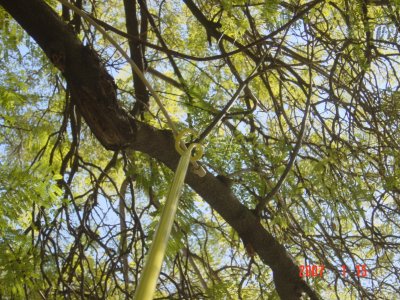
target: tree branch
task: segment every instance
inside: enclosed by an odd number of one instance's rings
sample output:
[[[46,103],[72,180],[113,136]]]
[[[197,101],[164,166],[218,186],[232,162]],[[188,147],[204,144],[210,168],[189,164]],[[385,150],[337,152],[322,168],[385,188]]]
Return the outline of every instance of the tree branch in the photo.
[[[52,9],[43,0],[0,0],[0,4],[4,7],[38,44],[49,58],[62,72],[71,90],[72,98],[86,122],[96,137],[105,148],[112,150],[127,148],[145,153],[163,163],[174,171],[179,157],[174,148],[174,139],[170,131],[157,129],[134,119],[118,105],[116,94],[116,86],[95,52],[81,43]],[[247,244],[251,244],[260,257],[273,271],[273,276],[277,291],[282,299],[292,300],[299,299],[302,291],[307,292],[312,299],[319,299],[316,295],[299,276],[299,269],[284,248],[260,223],[256,216],[251,212],[235,197],[230,189],[210,173],[201,178],[190,172],[185,181],[216,210],[238,233]]]
[[[141,80],[137,74],[132,70],[133,74],[136,102],[132,111],[135,116],[142,114],[149,102],[149,96],[145,84]],[[127,32],[130,36],[139,37],[139,22],[137,18],[136,4],[136,0],[124,0],[125,15]],[[144,46],[137,42],[132,39],[129,40],[130,55],[132,59],[138,67],[143,73],[144,70],[144,61],[143,50]]]

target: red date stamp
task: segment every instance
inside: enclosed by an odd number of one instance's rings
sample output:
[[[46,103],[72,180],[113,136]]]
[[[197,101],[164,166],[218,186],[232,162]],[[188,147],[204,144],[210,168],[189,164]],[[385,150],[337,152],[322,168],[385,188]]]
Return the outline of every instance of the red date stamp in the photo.
[[[358,277],[366,277],[368,273],[367,268],[368,267],[364,264],[362,265],[356,265],[355,268],[356,270],[355,275]],[[346,265],[342,265],[342,275],[344,278],[347,274],[347,269]]]
[[[299,275],[301,278],[304,277],[316,277],[318,276],[322,278],[325,269],[324,265],[301,265],[299,266],[300,270]]]
[[[299,275],[301,278],[306,277],[318,277],[322,278],[324,274],[325,269],[325,265],[300,265],[299,268]],[[368,273],[367,267],[364,263],[363,265],[355,265],[355,271],[356,272],[352,273],[358,277],[366,277]],[[347,266],[342,264],[341,268],[341,272],[343,277],[345,277],[348,273]]]

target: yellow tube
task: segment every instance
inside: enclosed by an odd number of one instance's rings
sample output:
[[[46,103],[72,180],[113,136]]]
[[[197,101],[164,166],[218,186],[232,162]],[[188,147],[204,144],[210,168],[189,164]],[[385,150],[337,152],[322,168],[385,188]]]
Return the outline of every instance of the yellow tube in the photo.
[[[174,178],[168,194],[165,206],[161,215],[160,221],[156,230],[154,239],[147,257],[134,297],[135,300],[152,300],[163,261],[168,241],[175,216],[179,199],[184,182],[193,149],[202,145],[196,144],[191,144],[183,153],[181,157],[177,168],[175,172]],[[196,156],[199,156],[198,152],[202,152],[201,148],[197,151]]]

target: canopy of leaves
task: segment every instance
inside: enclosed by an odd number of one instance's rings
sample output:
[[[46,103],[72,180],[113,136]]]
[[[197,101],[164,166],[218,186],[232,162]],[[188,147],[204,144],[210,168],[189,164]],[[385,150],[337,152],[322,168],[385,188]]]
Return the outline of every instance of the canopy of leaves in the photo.
[[[251,210],[265,229],[299,265],[324,265],[322,276],[305,278],[301,287],[311,298],[318,294],[324,299],[394,299],[399,295],[400,199],[400,80],[397,73],[400,61],[400,1],[300,0],[273,1],[242,0],[195,0],[173,1],[151,0],[70,1],[97,20],[130,55],[159,94],[168,112],[179,129],[190,127],[201,133],[211,128],[203,140],[207,148],[200,163],[228,189],[226,196],[238,198],[246,214]],[[13,18],[5,1],[0,0],[0,15],[0,299],[130,299],[134,292],[173,174],[163,157],[129,146],[108,150],[98,138],[65,78],[68,60],[59,62],[40,47]],[[285,299],[300,299],[297,293],[283,297],[275,277],[287,271],[284,266],[259,257],[260,246],[247,241],[243,232],[237,233],[222,212],[230,207],[221,208],[199,197],[208,190],[193,184],[185,187],[156,294],[157,299]],[[34,0],[48,4],[83,44],[93,52],[115,82],[119,106],[136,120],[162,130],[171,130],[153,98],[143,87],[127,62],[95,28],[57,1]],[[215,126],[209,127],[230,101],[232,105]],[[364,275],[358,272],[363,264],[367,271]],[[239,98],[233,97],[242,86]],[[17,0],[28,5],[30,1]]]

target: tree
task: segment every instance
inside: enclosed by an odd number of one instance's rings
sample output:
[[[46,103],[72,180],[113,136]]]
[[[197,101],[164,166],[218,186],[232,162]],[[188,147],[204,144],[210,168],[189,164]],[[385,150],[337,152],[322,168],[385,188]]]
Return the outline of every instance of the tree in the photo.
[[[159,280],[157,299],[300,299],[302,293],[313,299],[393,298],[398,293],[399,199],[400,186],[399,143],[399,80],[396,74],[399,52],[397,32],[399,25],[399,4],[395,1],[242,1],[144,1],[70,1],[85,11],[123,47],[162,97],[163,103],[179,129],[194,128],[207,146],[201,163],[209,172],[201,178],[190,169],[164,268]],[[1,141],[2,145],[0,227],[1,296],[27,299],[52,298],[128,299],[133,295],[172,174],[179,158],[174,148],[174,136],[146,86],[99,30],[60,2],[39,0],[0,0],[1,10]]]

